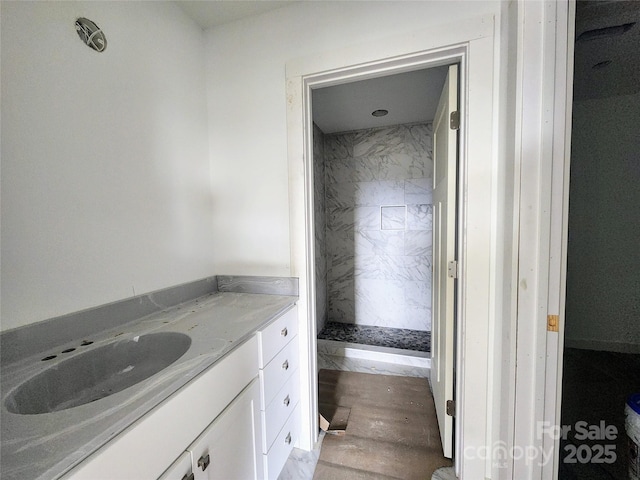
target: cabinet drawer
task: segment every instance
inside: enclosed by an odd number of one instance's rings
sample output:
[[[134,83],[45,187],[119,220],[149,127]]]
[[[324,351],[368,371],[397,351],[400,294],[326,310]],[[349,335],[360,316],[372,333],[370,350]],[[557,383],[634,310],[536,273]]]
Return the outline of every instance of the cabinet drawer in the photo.
[[[277,435],[299,402],[299,394],[300,388],[299,384],[298,371],[296,370],[282,388],[275,396],[261,415],[263,424],[264,440],[262,445],[263,449],[262,453],[267,453],[269,449],[274,442]]]
[[[264,457],[265,478],[269,480],[273,480],[277,479],[293,448],[298,443],[299,429],[299,407],[296,407],[285,425],[279,433],[269,451]]]
[[[264,369],[259,370],[261,385],[261,410],[265,410],[274,398],[277,393],[291,376],[293,372],[297,370],[299,361],[298,354],[298,343],[297,338],[295,338],[287,344]]]
[[[297,305],[289,310],[257,334],[259,342],[259,367],[264,368],[271,360],[291,339],[297,335],[298,325]]]

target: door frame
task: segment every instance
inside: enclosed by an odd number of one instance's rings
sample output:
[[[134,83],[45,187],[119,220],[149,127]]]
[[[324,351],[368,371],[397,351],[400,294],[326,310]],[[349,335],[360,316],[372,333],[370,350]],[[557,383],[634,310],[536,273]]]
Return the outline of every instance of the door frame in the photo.
[[[380,76],[455,63],[460,63],[460,122],[458,191],[460,200],[457,208],[459,276],[457,303],[458,323],[456,342],[456,401],[455,453],[457,474],[469,478],[484,478],[491,467],[491,458],[466,451],[465,444],[480,448],[496,436],[490,406],[499,401],[500,374],[491,366],[496,362],[495,353],[496,310],[502,302],[502,291],[494,286],[503,264],[501,240],[496,234],[496,206],[501,198],[495,176],[498,169],[498,62],[496,58],[499,26],[493,16],[483,16],[389,40],[369,43],[288,62],[286,69],[286,83],[291,245],[291,271],[299,280],[300,294],[299,298],[301,403],[302,414],[300,448],[310,450],[317,440],[318,425],[315,296],[312,117],[311,106],[311,89]],[[470,90],[483,93],[470,96]],[[468,313],[473,316],[473,321],[467,321]]]
[[[523,457],[512,460],[511,478],[534,479],[557,478],[560,460],[560,437],[550,432],[561,425],[562,368],[564,349],[567,242],[568,234],[569,180],[571,133],[575,12],[575,0],[547,0],[540,2],[523,2],[518,5],[517,14],[521,32],[517,48],[516,136],[515,154],[518,188],[522,206],[518,213],[518,273],[516,349],[517,363],[514,396],[515,421],[513,434],[515,448],[524,449],[534,445],[540,452],[535,461]],[[555,320],[555,328],[549,324]]]

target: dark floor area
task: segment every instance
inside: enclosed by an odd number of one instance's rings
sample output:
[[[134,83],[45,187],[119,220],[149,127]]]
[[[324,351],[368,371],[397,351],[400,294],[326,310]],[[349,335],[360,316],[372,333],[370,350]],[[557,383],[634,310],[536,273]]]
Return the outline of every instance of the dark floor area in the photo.
[[[559,480],[623,480],[627,478],[628,454],[628,447],[624,424],[624,412],[626,400],[631,394],[640,392],[640,355],[566,348],[564,352],[562,411],[562,425],[571,428],[566,439],[561,441],[560,456]],[[596,425],[600,432],[603,425],[616,427],[617,433],[615,440],[607,439],[582,439],[585,429],[597,435]],[[577,427],[576,423],[581,421],[587,423]]]
[[[430,352],[430,348],[431,336],[430,332],[406,329],[392,328],[374,326],[358,325],[334,322],[327,322],[326,327],[318,334],[318,339],[330,340],[353,343],[376,346],[388,347],[423,352]]]

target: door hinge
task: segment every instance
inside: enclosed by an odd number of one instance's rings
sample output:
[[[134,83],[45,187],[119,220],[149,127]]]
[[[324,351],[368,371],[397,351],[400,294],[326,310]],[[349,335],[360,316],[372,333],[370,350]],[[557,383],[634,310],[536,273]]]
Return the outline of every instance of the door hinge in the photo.
[[[455,401],[453,400],[447,400],[446,405],[446,414],[449,416],[455,417]]]
[[[448,264],[448,277],[453,278],[458,278],[458,262],[456,261],[450,261]]]
[[[459,129],[460,123],[460,116],[459,111],[452,111],[450,115],[450,129],[455,130]]]
[[[559,332],[559,315],[548,315],[547,320],[547,330],[550,331],[555,332]]]

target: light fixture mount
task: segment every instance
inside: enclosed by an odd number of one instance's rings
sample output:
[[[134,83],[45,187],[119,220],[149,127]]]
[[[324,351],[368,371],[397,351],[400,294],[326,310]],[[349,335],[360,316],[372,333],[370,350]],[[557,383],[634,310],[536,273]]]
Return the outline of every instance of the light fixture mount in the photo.
[[[106,49],[107,43],[106,36],[98,26],[92,21],[86,18],[76,18],[75,27],[77,32],[82,41],[89,47],[98,52],[102,52]]]
[[[385,116],[389,113],[388,110],[382,109],[377,109],[371,113],[372,116],[377,117],[381,117]]]

